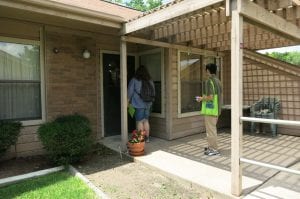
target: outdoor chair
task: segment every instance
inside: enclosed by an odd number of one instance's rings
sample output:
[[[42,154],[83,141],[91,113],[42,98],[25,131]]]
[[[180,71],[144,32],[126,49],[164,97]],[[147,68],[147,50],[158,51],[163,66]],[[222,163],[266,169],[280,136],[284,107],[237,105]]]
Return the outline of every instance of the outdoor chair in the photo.
[[[250,116],[253,117],[260,118],[273,119],[277,119],[277,116],[280,109],[280,102],[277,98],[271,97],[262,97],[262,98],[251,106],[250,111]],[[275,124],[270,124],[272,135],[272,136],[276,136],[277,134],[277,125]],[[255,122],[251,122],[251,133],[253,133],[256,128],[256,124]]]

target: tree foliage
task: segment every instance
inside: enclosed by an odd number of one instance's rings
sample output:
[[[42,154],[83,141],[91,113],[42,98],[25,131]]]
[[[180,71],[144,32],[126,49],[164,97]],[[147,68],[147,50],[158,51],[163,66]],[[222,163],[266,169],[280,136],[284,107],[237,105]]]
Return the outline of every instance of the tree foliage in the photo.
[[[162,5],[162,0],[128,0],[130,1],[122,0],[106,0],[113,3],[122,4],[135,9],[141,11],[147,11],[155,8],[161,5]]]
[[[129,7],[134,8],[140,11],[146,11],[146,6],[143,0],[130,0],[132,1],[126,2],[127,7],[128,6]]]
[[[297,52],[286,52],[284,53],[276,52],[267,53],[265,54],[276,59],[289,63],[299,66],[300,66],[300,52],[295,51]]]
[[[106,0],[106,1],[119,4],[123,4],[124,3],[123,0]]]
[[[148,0],[147,3],[147,10],[150,10],[162,5],[162,0]]]

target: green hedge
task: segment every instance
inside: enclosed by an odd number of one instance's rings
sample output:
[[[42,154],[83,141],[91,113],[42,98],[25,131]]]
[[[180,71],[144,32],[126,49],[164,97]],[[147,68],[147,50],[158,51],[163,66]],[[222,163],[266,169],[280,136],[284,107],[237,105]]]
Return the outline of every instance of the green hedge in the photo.
[[[52,161],[57,164],[68,164],[80,161],[83,156],[87,154],[92,145],[91,134],[91,129],[89,121],[86,117],[76,114],[72,115],[63,116],[59,117],[52,122],[46,123],[40,126],[38,130],[39,137],[48,153],[49,156]]]
[[[0,156],[4,155],[4,154],[10,146],[16,144],[19,133],[22,126],[20,122],[12,121],[0,121]]]

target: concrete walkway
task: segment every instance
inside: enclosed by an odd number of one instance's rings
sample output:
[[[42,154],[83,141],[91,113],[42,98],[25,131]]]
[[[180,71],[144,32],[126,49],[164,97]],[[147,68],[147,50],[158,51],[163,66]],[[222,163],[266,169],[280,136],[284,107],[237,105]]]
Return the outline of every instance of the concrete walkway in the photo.
[[[231,193],[230,150],[231,135],[225,130],[219,133],[219,145],[221,156],[214,156],[210,157],[203,155],[203,149],[206,145],[206,141],[204,133],[177,139],[172,141],[168,141],[157,138],[151,137],[151,142],[146,144],[146,155],[139,157],[135,157],[135,160],[144,163],[161,171],[171,176],[181,178],[211,191],[216,198],[234,198]],[[243,163],[243,195],[247,198],[269,198],[280,199],[278,198],[295,199],[300,198],[300,176],[281,172],[263,167]],[[244,144],[243,157],[280,166],[300,169],[300,137],[296,137],[283,135],[278,135],[275,139],[269,136],[253,135],[244,135]],[[102,139],[102,143],[108,147],[117,151],[120,150],[121,136],[113,136]]]

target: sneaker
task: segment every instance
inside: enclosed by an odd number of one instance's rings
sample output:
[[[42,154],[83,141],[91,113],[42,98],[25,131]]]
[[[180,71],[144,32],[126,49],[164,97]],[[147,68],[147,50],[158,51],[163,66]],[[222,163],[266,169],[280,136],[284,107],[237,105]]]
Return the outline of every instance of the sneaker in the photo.
[[[204,155],[207,155],[211,149],[208,147],[204,147]]]
[[[220,154],[217,150],[212,149],[209,149],[203,153],[206,155],[209,156],[221,155]]]

